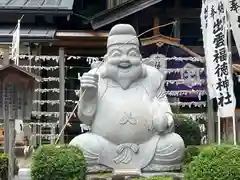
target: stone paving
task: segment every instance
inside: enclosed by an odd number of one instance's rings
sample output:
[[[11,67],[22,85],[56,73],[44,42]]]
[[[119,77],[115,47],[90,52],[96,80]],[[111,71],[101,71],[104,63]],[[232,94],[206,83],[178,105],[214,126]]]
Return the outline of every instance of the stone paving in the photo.
[[[26,159],[23,157],[17,157],[18,162],[19,166],[20,170],[19,168],[19,174],[17,178],[16,176],[14,180],[31,180],[30,173],[30,168],[29,170],[31,163],[31,157],[27,159]]]
[[[146,177],[157,176],[164,176],[166,175],[174,177],[175,180],[181,180],[183,177],[181,173],[146,173],[142,174]],[[22,168],[19,170],[19,174],[17,178],[16,176],[14,180],[31,180],[30,171],[30,169],[28,168]],[[112,180],[112,177],[110,176],[109,175],[104,177],[104,176],[99,177],[99,174],[98,176],[94,175],[88,175],[87,178],[87,180],[99,179],[104,180]],[[128,179],[127,177],[126,179]]]
[[[16,178],[13,180],[31,180],[30,171],[30,169],[28,168],[20,168],[18,177],[14,177]]]

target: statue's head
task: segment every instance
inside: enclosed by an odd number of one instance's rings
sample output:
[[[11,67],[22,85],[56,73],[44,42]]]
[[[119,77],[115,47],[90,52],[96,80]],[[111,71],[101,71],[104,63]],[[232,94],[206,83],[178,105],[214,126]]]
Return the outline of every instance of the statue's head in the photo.
[[[127,24],[118,24],[113,27],[110,31],[107,43],[107,54],[105,60],[105,65],[106,69],[105,73],[106,77],[110,78],[116,81],[122,88],[127,89],[131,84],[133,82],[139,78],[142,74],[143,70],[142,65],[142,59],[139,48],[140,44],[136,34],[136,32],[132,26]]]

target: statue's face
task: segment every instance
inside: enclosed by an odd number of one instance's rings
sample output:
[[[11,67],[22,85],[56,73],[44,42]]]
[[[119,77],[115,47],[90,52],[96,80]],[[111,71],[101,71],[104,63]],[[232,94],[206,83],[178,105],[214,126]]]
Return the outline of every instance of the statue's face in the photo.
[[[113,45],[108,48],[108,63],[118,67],[120,71],[128,71],[132,68],[141,64],[141,55],[138,46],[130,44],[121,44],[117,45]]]
[[[142,70],[141,56],[138,45],[126,44],[119,44],[117,45],[113,45],[108,48],[108,54],[106,63],[107,67],[107,75],[108,77],[113,79],[119,83],[124,89],[128,88],[130,84],[141,76]]]

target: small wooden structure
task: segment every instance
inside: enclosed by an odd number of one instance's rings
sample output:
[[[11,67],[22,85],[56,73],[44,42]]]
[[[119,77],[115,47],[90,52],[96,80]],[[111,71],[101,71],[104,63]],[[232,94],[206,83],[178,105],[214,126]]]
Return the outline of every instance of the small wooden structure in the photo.
[[[21,119],[28,120],[31,118],[32,104],[32,100],[33,92],[36,80],[39,82],[40,78],[31,73],[28,72],[14,65],[7,65],[0,68],[0,118],[3,119],[7,116],[10,119]]]
[[[4,119],[4,152],[8,154],[9,160],[8,179],[13,180],[15,157],[14,153],[15,149],[15,138],[16,134],[15,129],[15,119],[23,119],[27,120],[31,118],[32,106],[33,92],[36,81],[40,81],[40,78],[31,73],[28,72],[14,65],[9,64],[0,68],[0,118]]]

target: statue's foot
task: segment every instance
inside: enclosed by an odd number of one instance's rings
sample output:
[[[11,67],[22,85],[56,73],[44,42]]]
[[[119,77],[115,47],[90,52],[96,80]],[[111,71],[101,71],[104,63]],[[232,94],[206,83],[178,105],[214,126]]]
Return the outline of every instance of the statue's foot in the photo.
[[[79,135],[74,138],[69,144],[70,146],[74,146],[78,148],[83,152],[86,162],[88,166],[88,171],[95,172],[104,171],[108,171],[113,169],[118,172],[126,169],[139,172],[143,166],[141,166],[149,156],[145,157],[144,150],[140,155],[142,156],[138,157],[139,149],[138,145],[129,143],[117,145],[98,135],[90,132]],[[147,151],[151,151],[153,155],[155,148],[154,146],[152,149]],[[149,158],[146,163],[148,163],[151,159]],[[150,146],[152,143],[151,141],[148,145]],[[155,145],[158,139],[157,137]]]
[[[147,171],[170,171],[177,170],[181,169],[182,163],[184,156],[185,147],[183,139],[178,134],[174,133],[173,133],[168,134],[163,136],[160,136],[153,159],[147,167],[142,170]]]
[[[69,144],[70,146],[74,146],[79,148],[83,153],[87,164],[91,166],[91,165],[95,165],[99,164],[100,154],[101,156],[101,151],[103,147],[104,142],[103,144],[104,139],[101,137],[95,134],[89,132],[76,136]]]

